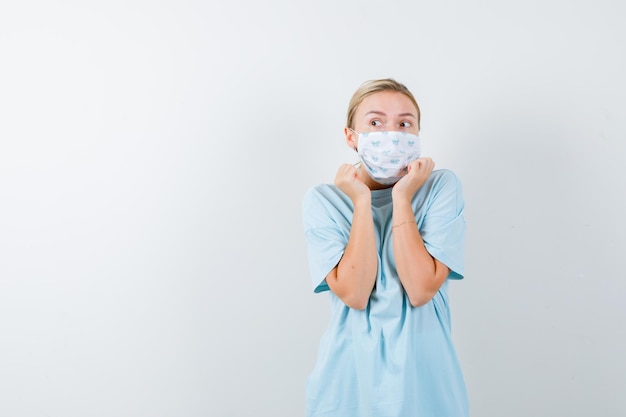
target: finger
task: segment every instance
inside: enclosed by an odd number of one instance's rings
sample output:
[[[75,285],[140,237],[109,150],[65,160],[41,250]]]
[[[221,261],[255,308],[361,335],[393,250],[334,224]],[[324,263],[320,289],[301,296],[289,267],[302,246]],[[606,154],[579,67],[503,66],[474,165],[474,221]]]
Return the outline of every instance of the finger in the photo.
[[[337,173],[343,175],[349,174],[351,169],[355,169],[354,168],[351,164],[345,163],[339,167],[339,168]]]
[[[422,166],[425,170],[432,169],[433,165],[434,167],[434,161],[431,159],[433,158],[425,157],[424,158],[420,158],[420,159],[422,162]]]

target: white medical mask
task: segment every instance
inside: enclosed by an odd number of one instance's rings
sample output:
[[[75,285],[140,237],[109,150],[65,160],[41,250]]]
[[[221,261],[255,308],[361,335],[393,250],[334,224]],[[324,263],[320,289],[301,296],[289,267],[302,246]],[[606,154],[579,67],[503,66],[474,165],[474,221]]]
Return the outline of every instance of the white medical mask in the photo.
[[[396,182],[407,173],[407,168],[410,162],[420,157],[421,151],[421,141],[418,135],[405,132],[385,131],[368,132],[360,133],[350,129],[359,136],[357,152],[362,163],[365,167],[372,178],[378,183],[388,185]]]

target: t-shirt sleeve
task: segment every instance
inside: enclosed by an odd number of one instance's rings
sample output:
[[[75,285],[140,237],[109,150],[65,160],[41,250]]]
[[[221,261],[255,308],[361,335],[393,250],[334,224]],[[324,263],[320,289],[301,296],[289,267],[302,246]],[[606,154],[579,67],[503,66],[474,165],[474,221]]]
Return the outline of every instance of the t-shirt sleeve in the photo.
[[[345,225],[339,224],[349,221],[342,216],[337,207],[337,202],[333,205],[329,198],[334,198],[328,192],[324,193],[318,188],[314,188],[305,193],[303,204],[303,216],[304,230],[310,274],[313,290],[317,293],[330,290],[325,280],[328,274],[339,262],[343,254],[349,238],[344,231]]]
[[[466,225],[464,217],[464,199],[462,191],[462,186],[458,178],[453,172],[446,170],[441,170],[431,185],[431,197],[428,202],[428,207],[420,229],[426,248],[432,256],[450,268],[449,279],[462,279],[464,275],[464,254]]]

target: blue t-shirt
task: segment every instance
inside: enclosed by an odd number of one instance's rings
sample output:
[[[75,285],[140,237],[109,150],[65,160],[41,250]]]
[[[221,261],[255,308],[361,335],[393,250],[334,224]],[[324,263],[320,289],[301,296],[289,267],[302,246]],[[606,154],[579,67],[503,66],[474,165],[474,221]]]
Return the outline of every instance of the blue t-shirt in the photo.
[[[391,232],[392,206],[391,188],[372,191],[372,207],[378,254],[378,271],[374,289],[365,310],[350,309],[330,290],[324,279],[341,259],[348,241],[354,207],[349,197],[333,185],[323,184],[312,188],[305,194],[303,208],[305,236],[312,283],[315,292],[328,291],[331,307],[330,322],[320,342],[317,362],[307,381],[306,396],[306,417],[464,417],[469,415],[468,399],[463,376],[451,338],[450,310],[448,304],[448,279],[431,301],[421,307],[412,307],[397,275],[393,253]],[[448,170],[436,170],[418,191],[412,201],[416,221],[426,247],[430,254],[450,268],[449,279],[463,279],[465,225],[464,216],[464,202],[461,185],[455,174]]]

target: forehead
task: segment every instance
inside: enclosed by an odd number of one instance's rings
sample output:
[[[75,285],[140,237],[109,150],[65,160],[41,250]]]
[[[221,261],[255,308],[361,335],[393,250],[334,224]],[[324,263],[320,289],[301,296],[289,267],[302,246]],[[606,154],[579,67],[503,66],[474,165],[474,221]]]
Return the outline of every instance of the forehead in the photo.
[[[391,115],[403,113],[411,113],[416,116],[417,110],[410,98],[401,92],[393,91],[382,91],[370,95],[364,98],[357,109],[357,114],[364,115],[371,111],[379,111]]]

